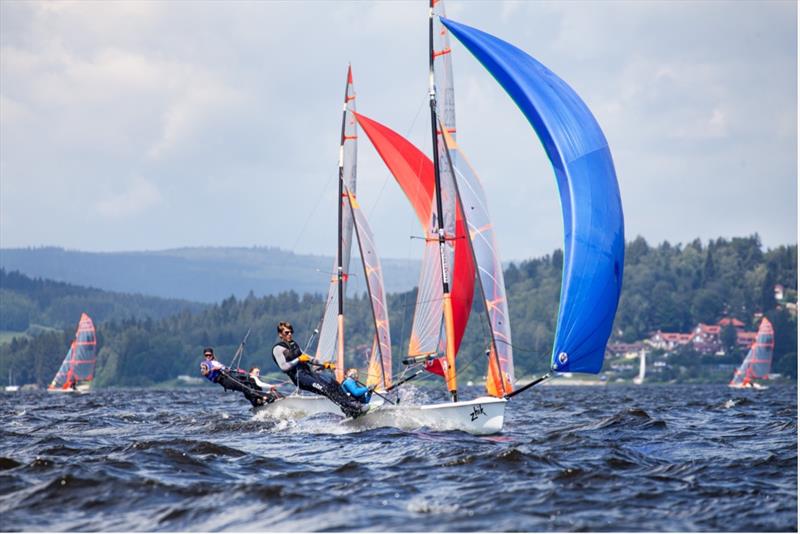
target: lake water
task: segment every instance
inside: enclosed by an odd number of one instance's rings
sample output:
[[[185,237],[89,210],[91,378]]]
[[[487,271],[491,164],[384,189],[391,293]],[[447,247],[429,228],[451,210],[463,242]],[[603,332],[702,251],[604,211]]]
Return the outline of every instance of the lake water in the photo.
[[[536,387],[510,401],[503,434],[486,437],[423,428],[412,431],[384,428],[358,431],[340,424],[335,415],[280,422],[258,420],[240,394],[207,388],[176,390],[104,390],[80,396],[34,393],[0,394],[3,419],[0,440],[0,530],[114,531],[121,530],[211,531],[226,530],[319,531],[594,531],[797,531],[797,388],[779,384],[762,391],[732,390],[724,386],[641,386],[611,387]],[[437,397],[434,393],[416,390],[420,397]]]

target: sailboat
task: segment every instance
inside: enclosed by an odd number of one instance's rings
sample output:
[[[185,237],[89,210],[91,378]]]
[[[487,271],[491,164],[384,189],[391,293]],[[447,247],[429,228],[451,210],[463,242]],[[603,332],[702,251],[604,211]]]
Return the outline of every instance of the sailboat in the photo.
[[[434,203],[428,240],[438,244],[438,265],[424,257],[419,293],[431,296],[422,281],[437,274],[441,282],[441,305],[444,327],[439,330],[436,316],[431,323],[445,349],[434,354],[411,355],[405,362],[418,363],[421,356],[426,362],[432,358],[439,361],[452,402],[418,407],[387,407],[362,417],[390,421],[401,408],[411,421],[436,424],[437,428],[454,428],[477,434],[490,434],[502,430],[506,401],[558,372],[598,373],[602,367],[606,345],[617,308],[622,283],[624,250],[624,224],[618,185],[608,144],[594,116],[574,91],[556,75],[520,49],[480,30],[446,19],[442,1],[431,0],[429,22],[430,107],[433,144]],[[499,257],[490,228],[483,190],[455,142],[455,119],[448,33],[454,34],[487,69],[515,101],[540,138],[554,169],[561,197],[565,239],[561,299],[549,373],[515,390],[508,315]],[[459,207],[469,226],[468,239],[492,335],[488,351],[487,396],[469,401],[458,400],[455,336],[449,266],[454,256],[450,243],[460,240],[455,227],[455,206]],[[395,167],[422,176],[425,163],[392,132],[384,137],[390,141],[377,143],[359,116],[359,122],[401,185]],[[413,198],[424,204],[425,181],[413,191]],[[409,352],[416,346],[413,334]],[[408,164],[417,159],[417,167]]]
[[[48,391],[54,393],[83,393],[88,392],[94,377],[96,358],[96,335],[95,328],[91,319],[86,313],[82,313],[78,325],[74,339],[57,373],[48,387]]]
[[[5,386],[4,391],[11,393],[19,391],[20,386],[15,384],[14,383],[13,376],[11,368],[9,368],[8,373],[8,385]]]
[[[755,342],[751,346],[745,358],[740,366],[735,372],[734,376],[729,384],[729,387],[738,388],[766,389],[767,388],[754,380],[761,379],[767,379],[770,373],[774,346],[774,333],[773,326],[767,318],[763,318],[760,324]]]
[[[339,161],[337,250],[324,313],[318,330],[320,334],[315,356],[318,361],[335,361],[335,374],[339,383],[344,379],[345,356],[345,319],[344,306],[353,234],[355,233],[372,313],[372,321],[375,332],[366,370],[366,384],[384,392],[392,386],[392,362],[390,328],[382,270],[373,234],[356,196],[357,126],[354,115],[356,97],[353,86],[352,68],[348,67],[342,119]],[[341,413],[339,407],[325,397],[301,394],[297,391],[259,409],[275,416],[301,417],[321,413]]]
[[[637,377],[634,377],[633,382],[634,384],[641,385],[644,381],[646,373],[646,352],[644,348],[642,348],[639,355],[640,359],[639,373],[638,373]]]

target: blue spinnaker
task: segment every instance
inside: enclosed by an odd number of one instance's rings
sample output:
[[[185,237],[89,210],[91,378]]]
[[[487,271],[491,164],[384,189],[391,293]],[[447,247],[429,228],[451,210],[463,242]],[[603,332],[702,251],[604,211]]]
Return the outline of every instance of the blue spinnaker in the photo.
[[[619,190],[611,154],[603,132],[589,109],[572,88],[546,67],[520,49],[480,30],[443,18],[442,22],[495,78],[517,104],[538,135],[552,164],[560,193],[564,226],[564,259],[560,305],[552,356],[552,367],[555,371],[598,373],[602,367],[605,349],[613,324],[622,284],[624,252],[624,223]]]

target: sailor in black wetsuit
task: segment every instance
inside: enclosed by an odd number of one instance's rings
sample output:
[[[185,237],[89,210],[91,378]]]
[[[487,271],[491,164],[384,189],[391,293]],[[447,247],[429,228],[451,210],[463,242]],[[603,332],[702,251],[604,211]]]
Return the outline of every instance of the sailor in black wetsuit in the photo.
[[[304,353],[293,339],[293,326],[287,322],[280,322],[277,328],[280,340],[273,348],[273,358],[278,366],[291,380],[300,389],[324,396],[339,406],[343,413],[349,417],[356,417],[363,413],[362,404],[347,396],[341,388],[333,374],[328,371],[335,367],[328,362],[321,364],[310,356]],[[311,369],[313,364],[318,370]]]
[[[213,348],[209,347],[204,350],[204,360],[201,364],[201,374],[206,377],[209,381],[220,384],[226,391],[229,389],[242,392],[245,397],[254,407],[273,402],[278,396],[272,391],[263,391],[248,373],[239,369],[228,369],[215,359]]]

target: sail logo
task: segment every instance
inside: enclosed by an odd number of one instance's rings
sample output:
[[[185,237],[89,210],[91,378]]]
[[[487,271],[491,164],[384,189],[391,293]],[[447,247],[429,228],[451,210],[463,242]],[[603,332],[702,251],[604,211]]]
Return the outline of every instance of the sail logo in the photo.
[[[477,420],[480,415],[486,415],[485,410],[484,412],[483,408],[480,404],[474,407],[473,406],[473,410],[470,415],[471,419],[471,421],[473,421]]]

